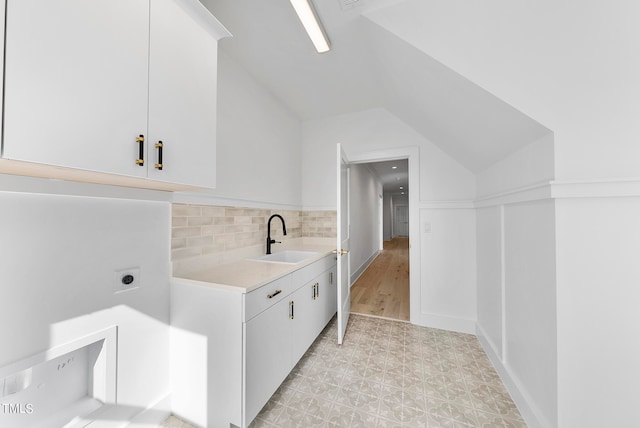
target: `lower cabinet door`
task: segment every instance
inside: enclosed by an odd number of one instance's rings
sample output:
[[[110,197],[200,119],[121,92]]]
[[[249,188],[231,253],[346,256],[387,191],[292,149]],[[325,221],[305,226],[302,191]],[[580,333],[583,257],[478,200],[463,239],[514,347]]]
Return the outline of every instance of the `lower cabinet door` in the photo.
[[[325,280],[326,285],[323,289],[324,293],[323,296],[325,298],[324,302],[325,316],[325,323],[329,322],[337,312],[337,288],[336,283],[337,279],[337,268],[335,265],[331,270],[325,273]]]
[[[245,426],[251,422],[270,398],[292,369],[291,346],[291,325],[292,297],[281,301],[245,323],[245,389]]]
[[[313,281],[302,287],[292,294],[291,299],[294,303],[294,317],[291,324],[293,329],[291,337],[292,341],[292,357],[294,365],[298,362],[315,339],[317,335],[316,328],[321,317],[319,311],[321,308],[319,301],[315,296],[315,292],[317,281]]]

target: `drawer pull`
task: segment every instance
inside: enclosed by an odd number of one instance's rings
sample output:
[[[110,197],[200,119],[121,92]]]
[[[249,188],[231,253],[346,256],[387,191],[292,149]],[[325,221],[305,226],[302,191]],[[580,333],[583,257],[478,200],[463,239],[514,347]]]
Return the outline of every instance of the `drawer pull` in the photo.
[[[164,146],[162,141],[157,142],[154,147],[158,149],[158,163],[155,164],[155,168],[159,170],[163,170],[163,146]]]
[[[140,134],[135,140],[136,143],[139,144],[139,151],[138,158],[135,163],[140,166],[144,166],[144,144],[145,138],[144,140],[144,135]]]
[[[266,296],[270,299],[274,297],[282,292],[282,290],[277,290],[273,293]]]

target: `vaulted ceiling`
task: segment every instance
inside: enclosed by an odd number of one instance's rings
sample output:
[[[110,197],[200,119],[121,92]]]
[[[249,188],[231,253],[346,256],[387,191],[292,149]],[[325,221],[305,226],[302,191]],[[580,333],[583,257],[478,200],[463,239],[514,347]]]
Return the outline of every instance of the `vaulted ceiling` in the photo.
[[[400,37],[388,29],[377,16],[393,13],[397,21],[398,13],[415,27],[421,15],[412,9],[410,1],[384,0],[315,0],[314,5],[333,47],[327,54],[317,54],[313,47],[288,0],[201,0],[235,37],[221,40],[221,48],[238,62],[303,121],[381,107],[388,110],[442,149],[470,171],[478,172],[551,131],[433,58],[409,39]]]

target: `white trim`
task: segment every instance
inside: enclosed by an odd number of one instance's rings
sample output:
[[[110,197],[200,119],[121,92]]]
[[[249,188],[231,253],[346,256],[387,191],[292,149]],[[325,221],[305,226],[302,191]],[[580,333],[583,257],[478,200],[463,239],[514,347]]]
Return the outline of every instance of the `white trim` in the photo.
[[[428,313],[420,313],[416,320],[412,318],[411,322],[414,324],[426,327],[439,329],[463,333],[470,334],[475,334],[476,330],[476,320],[459,318],[443,315]]]
[[[475,209],[476,206],[473,200],[459,200],[457,201],[421,201],[419,205],[419,209]]]
[[[546,428],[556,426],[546,419],[542,412],[535,406],[533,401],[530,396],[526,393],[526,390],[516,376],[512,375],[507,364],[502,362],[489,341],[486,338],[483,331],[480,326],[476,324],[476,335],[484,350],[511,396],[525,422],[529,428]]]
[[[165,191],[113,185],[75,181],[68,181],[59,179],[7,174],[0,173],[0,192],[5,193],[25,193],[45,195],[75,196],[84,197],[118,199],[126,199],[139,201],[144,200],[149,201],[170,202],[172,193]]]
[[[232,37],[232,34],[227,29],[200,1],[188,0],[179,0],[178,5],[189,14],[191,18],[209,33],[213,37],[217,40],[228,37]]]
[[[551,198],[551,186],[549,181],[542,181],[544,182],[533,183],[529,185],[489,195],[479,197],[475,201],[475,207],[478,208],[500,205],[520,203],[543,199],[547,199]]]
[[[410,242],[415,243],[409,247],[409,261],[410,269],[409,273],[410,291],[410,321],[415,324],[419,324],[421,295],[421,258],[420,237],[420,152],[418,146],[407,146],[376,151],[347,153],[351,163],[365,163],[401,159],[408,159],[409,175],[409,234]]]
[[[552,198],[591,198],[614,197],[630,197],[640,196],[640,178],[635,177],[633,178],[622,178],[595,180],[573,181],[551,181]]]
[[[380,253],[382,251],[376,251],[357,269],[353,272],[351,274],[350,282],[350,286],[354,286],[353,285],[377,257]]]
[[[590,198],[625,197],[640,197],[640,178],[617,178],[597,180],[590,180],[562,181],[558,180],[533,183],[529,185],[489,195],[479,197],[473,202],[476,208],[513,204],[545,199]],[[424,204],[442,204],[444,208],[448,202],[428,202]]]
[[[241,199],[220,197],[206,193],[188,192],[177,192],[172,195],[171,203],[219,206],[238,207],[249,208],[270,209],[293,210],[303,210],[300,205],[280,203]],[[335,207],[329,209],[335,210]]]
[[[505,220],[505,206],[501,205],[499,208],[500,222],[500,255],[501,259],[500,264],[501,270],[500,274],[501,290],[501,342],[502,348],[500,353],[501,359],[503,362],[507,360],[507,353],[506,349],[507,337],[507,319],[506,315],[507,307],[506,288],[507,290],[506,277],[506,253],[505,249],[506,245]]]
[[[481,343],[485,349],[485,353],[488,347],[492,353],[498,358],[502,355],[502,351],[499,346],[498,346],[491,340],[489,336],[479,323],[476,323],[475,330],[475,334],[478,339]],[[501,364],[505,360],[500,359]]]
[[[300,210],[305,212],[312,211],[331,211],[335,212],[336,210],[336,206],[305,206]]]

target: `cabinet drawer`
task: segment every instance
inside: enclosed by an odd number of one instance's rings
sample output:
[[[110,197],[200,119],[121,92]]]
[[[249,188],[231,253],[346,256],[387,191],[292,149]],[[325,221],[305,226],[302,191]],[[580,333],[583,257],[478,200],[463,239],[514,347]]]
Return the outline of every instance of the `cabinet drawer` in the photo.
[[[319,260],[292,273],[293,277],[293,282],[297,284],[303,284],[308,282],[312,280],[323,272],[332,268],[336,263],[336,255],[329,255]]]
[[[291,274],[290,274],[262,286],[244,295],[244,314],[243,321],[247,321],[263,311],[281,300],[294,291],[294,287]]]

